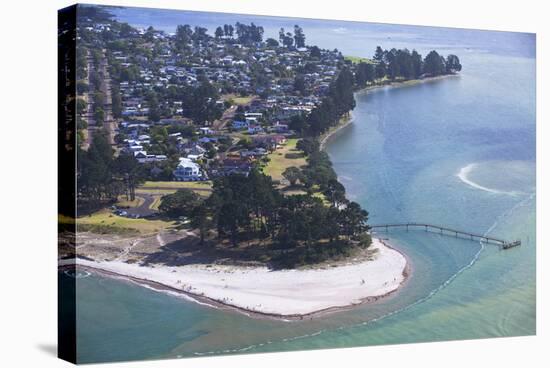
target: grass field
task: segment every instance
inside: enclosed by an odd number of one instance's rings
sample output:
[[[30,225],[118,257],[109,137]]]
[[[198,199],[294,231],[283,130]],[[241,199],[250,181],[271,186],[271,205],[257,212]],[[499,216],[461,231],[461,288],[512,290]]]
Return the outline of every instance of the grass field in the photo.
[[[149,194],[155,196],[160,195],[160,196],[168,194],[172,194],[176,192],[178,190],[176,189],[149,189],[145,188],[141,189],[139,188],[137,189],[136,190],[136,194]]]
[[[344,59],[347,60],[351,61],[352,63],[357,64],[361,62],[369,63],[374,64],[374,61],[371,59],[363,57],[353,56],[344,56]]]
[[[306,160],[304,156],[296,157],[289,157],[286,155],[291,154],[298,155],[302,152],[296,148],[296,146],[298,139],[292,138],[294,139],[289,139],[283,147],[268,155],[270,160],[264,169],[264,174],[271,176],[275,180],[279,180],[284,179],[282,174],[286,168],[293,166],[300,168],[302,166],[306,165]]]
[[[145,189],[149,188],[162,189],[178,189],[182,188],[195,189],[199,188],[210,189],[212,188],[212,182],[210,181],[191,182],[169,181],[147,181],[137,189]]]
[[[161,196],[174,193],[178,190],[176,189],[148,189],[144,188],[146,189],[136,189],[136,194],[148,194],[156,197],[157,196],[161,197]],[[195,190],[194,192],[201,196],[206,197],[208,197],[211,193],[212,192],[200,190]]]
[[[298,187],[299,188],[285,189],[282,193],[286,196],[299,195],[303,195],[307,194],[306,190]],[[329,206],[330,206],[330,204],[323,193],[322,193],[318,191],[312,194],[312,196],[321,199],[324,205]]]
[[[105,233],[124,234],[137,233],[146,234],[159,232],[161,230],[174,226],[175,223],[171,221],[155,220],[139,219],[135,219],[118,216],[105,209],[97,212],[89,216],[85,216],[77,218],[77,226],[80,231],[89,231],[99,233]],[[63,221],[61,217],[59,221]]]
[[[222,97],[226,100],[227,100],[231,99],[232,100],[234,104],[242,106],[244,105],[248,105],[256,96],[252,95],[244,96],[239,96],[231,94],[230,95],[226,95]]]

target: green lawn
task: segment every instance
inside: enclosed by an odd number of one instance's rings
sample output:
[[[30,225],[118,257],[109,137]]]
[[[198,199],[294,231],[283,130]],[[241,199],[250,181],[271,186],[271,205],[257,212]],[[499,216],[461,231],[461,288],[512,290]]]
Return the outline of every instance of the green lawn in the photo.
[[[299,139],[294,138],[288,140],[283,147],[269,154],[268,156],[270,160],[263,170],[265,174],[271,176],[275,180],[280,180],[284,179],[282,174],[286,168],[294,166],[299,168],[306,165],[306,160],[304,156],[296,157],[288,157],[285,155],[289,154],[300,155],[301,151],[295,148],[298,140]]]
[[[157,188],[160,189],[182,189],[180,188],[197,189],[203,188],[206,189],[212,189],[212,182],[210,181],[191,182],[169,181],[147,181],[137,189]]]
[[[160,195],[173,194],[178,190],[176,189],[155,189],[141,188],[137,188],[136,190],[136,194],[141,194]]]
[[[256,96],[252,95],[244,96],[239,96],[231,94],[229,95],[222,96],[227,100],[231,99],[232,100],[234,104],[242,106],[244,105],[248,105]]]
[[[101,210],[89,216],[83,216],[76,219],[77,227],[82,231],[88,231],[102,233],[137,233],[146,234],[159,232],[161,230],[166,229],[174,225],[174,222],[170,221],[157,220],[137,219],[128,218],[115,215],[108,210]]]
[[[353,56],[344,56],[344,59],[347,60],[351,61],[352,63],[357,64],[361,62],[369,63],[374,64],[374,61],[371,59],[363,57]]]
[[[281,192],[286,196],[299,195],[305,195],[307,194],[306,190],[299,187],[295,188],[289,189],[285,189]],[[321,199],[324,205],[329,206],[330,206],[330,204],[323,193],[317,191],[312,194],[312,196]]]
[[[160,189],[142,188],[137,188],[135,192],[137,195],[141,195],[146,194],[154,196],[155,198],[154,202],[151,204],[150,208],[156,210],[160,204],[162,196],[175,193],[179,189],[183,188],[164,188]],[[194,190],[194,192],[200,196],[204,197],[208,197],[211,193],[210,191],[200,190]],[[195,188],[188,188],[192,190]]]

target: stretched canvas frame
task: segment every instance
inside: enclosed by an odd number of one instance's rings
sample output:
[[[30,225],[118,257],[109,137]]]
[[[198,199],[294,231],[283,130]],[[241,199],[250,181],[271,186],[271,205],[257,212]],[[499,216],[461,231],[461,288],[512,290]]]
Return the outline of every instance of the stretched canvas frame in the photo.
[[[341,347],[535,334],[535,191],[535,34],[137,8],[74,5],[58,12],[59,357],[73,363],[86,363]]]

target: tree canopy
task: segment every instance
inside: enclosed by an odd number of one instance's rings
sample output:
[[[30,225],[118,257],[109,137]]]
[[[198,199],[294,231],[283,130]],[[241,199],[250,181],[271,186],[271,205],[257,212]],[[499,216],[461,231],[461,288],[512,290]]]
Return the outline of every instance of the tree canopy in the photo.
[[[166,195],[162,197],[162,201],[159,207],[159,211],[164,214],[170,217],[176,218],[184,216],[189,216],[193,213],[194,209],[199,203],[199,197],[196,193],[189,189],[180,189],[173,194]]]

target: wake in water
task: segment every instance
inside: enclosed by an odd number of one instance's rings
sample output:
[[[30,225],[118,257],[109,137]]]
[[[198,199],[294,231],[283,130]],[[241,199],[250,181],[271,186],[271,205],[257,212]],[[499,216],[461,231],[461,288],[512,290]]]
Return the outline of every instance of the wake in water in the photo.
[[[474,169],[480,164],[476,163],[471,163],[459,169],[461,170],[456,174],[459,179],[466,184],[474,188],[488,192],[496,194],[502,194],[506,195],[515,196],[521,195],[526,193],[519,191],[504,191],[486,187],[479,184],[469,179],[469,175],[473,169]]]

